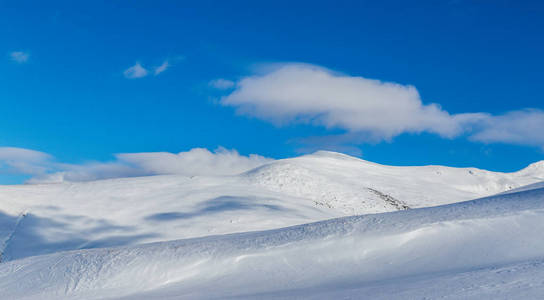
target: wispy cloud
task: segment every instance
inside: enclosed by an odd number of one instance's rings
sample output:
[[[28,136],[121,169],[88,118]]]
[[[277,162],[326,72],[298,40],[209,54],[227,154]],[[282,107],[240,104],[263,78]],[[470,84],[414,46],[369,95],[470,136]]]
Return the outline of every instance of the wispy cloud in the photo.
[[[33,150],[13,147],[0,147],[0,173],[17,174],[23,174],[37,176],[42,175],[46,173],[53,157],[43,152]]]
[[[481,120],[474,134],[469,139],[486,143],[501,143],[525,145],[530,145],[544,148],[544,111],[535,109],[524,109],[526,110],[512,111],[502,115],[494,116],[489,115]]]
[[[136,64],[125,70],[124,73],[125,78],[132,79],[145,77],[149,75],[149,70],[152,70],[152,75],[157,76],[173,66],[175,64],[185,59],[184,56],[174,56],[163,61],[163,63],[157,66],[148,68],[144,67],[140,62],[136,62]]]
[[[20,51],[14,51],[10,53],[9,52],[9,56],[12,61],[19,63],[24,63],[28,62],[30,54],[26,52]]]
[[[156,76],[167,70],[170,66],[170,64],[168,60],[165,60],[160,66],[156,67],[155,67],[154,71],[154,75]]]
[[[210,86],[215,88],[218,89],[223,89],[221,90],[229,89],[235,86],[235,82],[233,82],[233,81],[221,78],[210,81],[209,84]]]
[[[347,134],[343,135],[343,139],[351,137],[355,142],[389,140],[403,133],[433,133],[445,138],[452,138],[467,134],[473,141],[511,143],[544,147],[544,139],[537,134],[544,130],[544,114],[538,110],[513,111],[497,116],[484,112],[452,114],[442,109],[439,104],[423,102],[417,89],[413,86],[342,74],[314,65],[293,63],[270,66],[266,72],[242,78],[235,85],[235,89],[221,99],[223,105],[236,107],[239,113],[253,116],[280,125],[295,123],[305,123],[345,130]]]
[[[190,176],[198,175],[203,176],[231,175],[243,172],[271,161],[271,159],[254,154],[247,156],[240,155],[236,150],[228,150],[221,147],[212,152],[203,148],[195,148],[188,151],[175,154],[164,152],[136,153],[124,153],[115,155],[115,160],[107,162],[90,162],[79,164],[69,164],[56,161],[50,154],[28,149],[9,147],[0,147],[0,174],[21,174],[34,176],[27,183],[50,183],[67,181],[72,182],[111,178],[156,175],[176,174]]]
[[[148,75],[148,71],[138,62],[136,62],[136,64],[132,66],[125,70],[123,74],[124,74],[125,78],[131,79],[142,78]]]

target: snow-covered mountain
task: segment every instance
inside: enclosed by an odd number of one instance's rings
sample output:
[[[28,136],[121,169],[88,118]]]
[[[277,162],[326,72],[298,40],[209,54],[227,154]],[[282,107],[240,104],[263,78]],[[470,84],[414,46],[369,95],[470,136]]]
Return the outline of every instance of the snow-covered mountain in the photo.
[[[316,204],[332,208],[348,215],[375,212],[383,212],[401,209],[423,207],[452,203],[495,194],[544,180],[544,161],[535,163],[520,171],[511,173],[494,172],[473,168],[456,168],[441,166],[427,166],[407,167],[385,166],[338,153],[323,151],[291,159],[279,160],[250,171],[245,174],[250,182],[266,189],[313,200]]]
[[[535,185],[530,188],[481,199],[441,206],[341,218],[273,230],[222,235],[123,247],[69,251],[31,257],[0,263],[0,290],[4,299],[103,299],[107,298],[138,299],[223,299],[227,298],[258,299],[361,299],[541,299],[544,294],[544,188]]]
[[[155,176],[104,180],[91,182],[11,186],[0,186],[0,252],[4,261],[67,250],[129,245],[230,233],[272,229],[350,215],[386,212],[458,202],[499,193],[544,180],[544,165],[541,161],[515,173],[497,173],[471,168],[454,168],[438,166],[408,167],[384,166],[333,152],[319,152],[291,159],[278,160],[235,176],[196,177],[178,176]]]

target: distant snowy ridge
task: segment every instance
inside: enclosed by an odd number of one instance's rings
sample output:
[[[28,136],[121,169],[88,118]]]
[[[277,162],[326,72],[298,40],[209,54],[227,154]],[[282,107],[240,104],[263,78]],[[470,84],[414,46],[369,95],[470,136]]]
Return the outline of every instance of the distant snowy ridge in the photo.
[[[71,251],[26,258],[0,264],[0,288],[6,298],[29,299],[81,299],[116,298],[138,299],[223,298],[319,298],[364,296],[374,299],[443,298],[506,299],[519,296],[533,300],[544,293],[544,239],[544,187],[442,206],[342,218],[274,230],[215,236],[127,247]]]
[[[338,153],[325,151],[319,151],[314,154],[272,162],[245,173],[248,181],[264,188],[300,197],[312,199],[316,204],[337,209],[347,215],[391,211],[412,207],[423,207],[450,203],[477,198],[502,192],[544,180],[544,161],[535,163],[520,171],[511,173],[494,172],[472,168],[457,168],[438,166],[401,167],[381,165]]]
[[[0,186],[0,253],[3,261],[68,250],[120,246],[229,233],[272,229],[344,216],[393,211],[459,202],[508,191],[544,180],[543,163],[536,163],[521,171],[512,173],[499,173],[471,168],[454,168],[438,166],[406,167],[385,166],[337,153],[321,151],[314,154],[288,159],[274,161],[235,176],[189,176],[177,175],[124,178],[75,183]]]

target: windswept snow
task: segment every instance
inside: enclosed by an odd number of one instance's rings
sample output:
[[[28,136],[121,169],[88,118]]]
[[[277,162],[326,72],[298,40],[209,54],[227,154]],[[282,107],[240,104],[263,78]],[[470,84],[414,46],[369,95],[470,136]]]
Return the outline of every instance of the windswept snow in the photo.
[[[0,186],[0,247],[2,262],[10,260],[67,250],[120,246],[230,233],[272,229],[350,215],[386,212],[458,202],[503,192],[544,180],[544,168],[542,163],[534,164],[521,171],[513,173],[497,173],[471,168],[452,168],[439,166],[407,167],[384,166],[333,152],[318,152],[311,155],[275,161],[236,176],[190,177],[177,175],[114,179],[89,182],[14,186]]]
[[[323,299],[340,298],[399,299],[460,299],[509,299],[513,298],[538,299],[544,295],[544,188],[537,188],[470,201],[441,206],[341,218],[273,230],[214,236],[115,248],[81,250],[30,257],[0,264],[0,288],[5,298],[52,299],[70,298],[76,299],[121,298],[131,299],[258,298],[308,298]]]

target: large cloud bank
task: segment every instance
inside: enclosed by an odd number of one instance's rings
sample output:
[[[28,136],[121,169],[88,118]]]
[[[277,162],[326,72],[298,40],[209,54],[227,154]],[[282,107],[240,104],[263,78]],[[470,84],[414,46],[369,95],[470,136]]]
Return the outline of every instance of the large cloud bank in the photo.
[[[111,178],[156,175],[176,174],[190,176],[206,176],[229,175],[237,174],[254,168],[273,160],[254,154],[247,156],[240,155],[236,150],[229,150],[220,147],[213,152],[203,148],[195,148],[188,151],[175,154],[164,152],[138,153],[124,153],[115,155],[115,160],[110,162],[91,162],[80,164],[69,164],[58,162],[50,154],[28,149],[9,147],[0,147],[0,173],[15,174],[23,174],[33,176],[27,183],[45,183],[85,181]]]
[[[340,74],[321,67],[307,64],[290,63],[281,65],[264,73],[243,78],[237,82],[233,91],[220,100],[223,105],[236,107],[239,113],[253,116],[280,125],[292,123],[307,123],[344,130],[352,136],[363,136],[372,141],[388,140],[403,133],[416,133],[427,132],[437,134],[446,138],[453,138],[465,134],[472,140],[489,143],[496,142],[511,143],[544,147],[544,137],[538,133],[544,130],[544,112],[536,109],[528,109],[507,112],[502,115],[494,115],[484,112],[452,114],[442,109],[439,104],[423,102],[416,88],[412,86]]]

